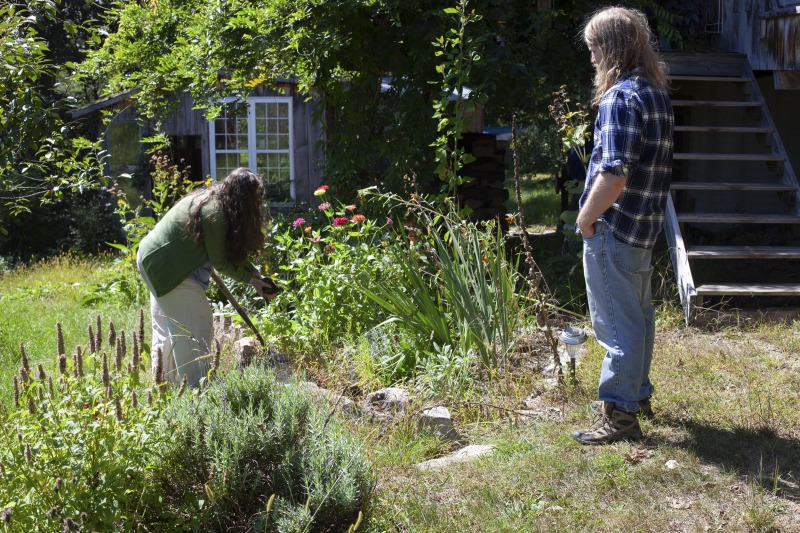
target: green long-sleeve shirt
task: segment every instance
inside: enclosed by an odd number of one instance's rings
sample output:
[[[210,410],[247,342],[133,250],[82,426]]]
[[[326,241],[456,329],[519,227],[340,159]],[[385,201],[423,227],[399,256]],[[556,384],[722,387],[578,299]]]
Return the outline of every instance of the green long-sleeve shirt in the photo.
[[[216,199],[209,202],[201,209],[201,222],[203,233],[203,242],[199,244],[195,242],[193,233],[186,228],[191,204],[199,200],[196,194],[182,199],[168,211],[155,227],[140,243],[138,254],[143,269],[159,298],[169,292],[200,267],[210,261],[215,270],[239,282],[249,282],[255,269],[249,262],[237,267],[228,258],[225,247],[228,225],[221,205]]]

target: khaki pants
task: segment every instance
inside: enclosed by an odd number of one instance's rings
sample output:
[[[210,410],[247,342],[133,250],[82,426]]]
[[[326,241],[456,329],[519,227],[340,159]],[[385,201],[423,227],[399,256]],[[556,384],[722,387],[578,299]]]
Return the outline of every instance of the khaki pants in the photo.
[[[156,297],[150,288],[152,331],[151,351],[153,368],[155,372],[157,351],[161,347],[164,379],[179,385],[185,373],[189,386],[197,387],[201,379],[206,376],[210,365],[210,349],[213,339],[212,310],[203,288],[197,281],[187,278],[177,287],[161,297]],[[146,284],[150,287],[150,281],[139,268]]]

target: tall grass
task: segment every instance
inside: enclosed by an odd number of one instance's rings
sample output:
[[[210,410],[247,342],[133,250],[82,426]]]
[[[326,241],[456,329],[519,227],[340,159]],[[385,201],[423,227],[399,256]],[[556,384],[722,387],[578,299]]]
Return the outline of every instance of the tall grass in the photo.
[[[362,292],[392,316],[386,323],[396,322],[399,328],[411,334],[415,338],[416,350],[401,355],[395,363],[395,369],[413,370],[417,362],[409,359],[413,355],[427,354],[448,349],[461,354],[474,353],[485,368],[492,369],[510,352],[520,319],[520,306],[517,294],[520,277],[514,265],[509,262],[505,249],[505,239],[500,229],[490,222],[483,227],[464,221],[453,211],[440,213],[415,200],[410,206],[416,213],[415,223],[420,228],[411,245],[399,245],[393,249],[399,272],[398,278],[382,280],[361,288]]]
[[[109,298],[87,307],[81,303],[92,285],[105,277],[104,270],[111,260],[106,257],[83,257],[67,254],[35,263],[0,275],[0,382],[8,383],[9,378],[18,370],[20,361],[20,345],[24,344],[32,358],[31,364],[43,363],[46,369],[53,369],[56,361],[55,322],[61,322],[66,345],[88,347],[88,324],[92,324],[99,313],[107,321],[112,321],[118,331],[133,332],[138,327],[139,305],[118,306],[112,294]],[[7,387],[0,387],[0,402],[8,402],[11,393]]]

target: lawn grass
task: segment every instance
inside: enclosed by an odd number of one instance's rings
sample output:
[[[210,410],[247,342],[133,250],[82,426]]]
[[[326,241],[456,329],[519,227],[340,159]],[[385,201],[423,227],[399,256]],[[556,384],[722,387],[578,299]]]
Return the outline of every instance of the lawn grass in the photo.
[[[560,194],[555,192],[553,177],[545,174],[537,174],[520,177],[520,186],[522,201],[522,213],[529,231],[534,233],[554,230],[558,223],[561,210],[561,203]],[[509,179],[506,186],[509,191],[509,199],[506,204],[507,213],[519,213],[514,183],[513,179]]]
[[[495,445],[493,456],[439,470],[420,471],[415,464],[451,452],[451,444],[418,429],[415,416],[423,408],[422,392],[411,389],[417,398],[406,418],[384,425],[365,419],[352,420],[352,431],[361,437],[379,482],[360,532],[623,531],[800,531],[800,367],[800,321],[783,323],[743,319],[733,327],[717,323],[702,327],[685,327],[679,306],[666,300],[657,310],[656,354],[653,363],[655,421],[644,423],[645,441],[584,448],[569,437],[569,432],[588,426],[591,418],[587,406],[594,397],[603,350],[591,339],[577,363],[577,384],[552,385],[543,373],[545,354],[540,347],[514,356],[490,382],[475,381],[462,395],[430,401],[450,407],[457,429],[466,443]],[[68,351],[87,340],[86,326],[98,314],[131,332],[138,322],[138,306],[116,306],[112,300],[87,308],[80,303],[89,286],[104,275],[109,260],[66,257],[0,276],[0,400],[8,406],[11,377],[19,365],[18,345],[24,342],[32,363],[43,361],[49,369],[55,361],[55,322],[62,321]],[[348,352],[329,353],[332,365],[316,367],[312,373],[345,390],[366,363]],[[527,397],[535,397],[534,416],[514,415]]]
[[[61,322],[68,357],[79,346],[88,347],[88,324],[95,324],[96,315],[101,315],[104,339],[108,332],[109,321],[113,321],[118,334],[121,330],[131,333],[138,329],[139,307],[128,304],[123,305],[112,297],[98,304],[85,306],[81,303],[92,285],[102,278],[109,263],[109,258],[84,258],[68,255],[47,260],[0,275],[0,402],[9,402],[11,378],[20,367],[20,345],[24,344],[32,366],[41,363],[48,371],[57,365],[56,322]],[[148,327],[145,335],[150,334]]]
[[[454,419],[460,420],[471,442],[494,444],[497,451],[489,458],[437,471],[416,471],[417,456],[410,453],[408,463],[398,466],[397,459],[382,462],[383,454],[375,452],[381,484],[380,499],[367,531],[655,531],[800,531],[800,421],[796,407],[800,401],[799,321],[785,325],[765,323],[716,330],[676,327],[670,318],[660,321],[652,373],[657,388],[654,400],[657,420],[644,423],[645,441],[594,447],[580,446],[569,437],[569,432],[586,426],[591,419],[587,407],[594,395],[603,350],[592,341],[578,365],[579,384],[543,392],[540,418],[508,417],[510,410],[522,407],[522,397],[487,397],[484,402],[495,407],[494,416],[471,424],[469,414],[455,406]],[[395,442],[386,434],[378,446],[412,448]]]

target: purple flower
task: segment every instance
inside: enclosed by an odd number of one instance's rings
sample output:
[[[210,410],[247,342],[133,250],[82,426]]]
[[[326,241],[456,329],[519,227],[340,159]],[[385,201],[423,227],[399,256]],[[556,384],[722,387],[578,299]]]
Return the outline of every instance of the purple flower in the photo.
[[[391,217],[387,217],[386,222],[386,224],[390,226],[393,225],[393,221]]]
[[[296,227],[301,226],[306,223],[304,218],[297,218],[293,223],[293,227]]]
[[[0,521],[3,522],[10,522],[11,519],[12,509],[8,507],[6,507],[2,512],[0,515]]]
[[[324,202],[318,206],[320,210],[326,210],[330,209],[331,205],[329,202]]]

